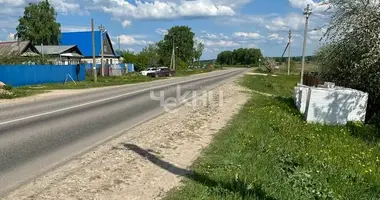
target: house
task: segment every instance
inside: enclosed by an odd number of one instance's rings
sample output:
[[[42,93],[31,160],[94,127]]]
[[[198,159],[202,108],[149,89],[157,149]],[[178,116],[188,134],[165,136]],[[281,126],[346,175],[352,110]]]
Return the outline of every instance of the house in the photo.
[[[77,45],[83,56],[82,62],[93,63],[92,35],[92,31],[87,31],[83,32],[66,32],[61,34],[60,45]],[[110,37],[107,32],[103,33],[101,38],[101,31],[95,31],[95,50],[96,64],[101,64],[101,43],[103,43],[104,53],[103,58],[104,58],[103,62],[106,64],[119,64],[120,62],[119,58],[121,57],[116,54],[112,45]]]
[[[40,54],[45,55],[56,64],[67,65],[74,64],[78,64],[81,62],[81,58],[83,58],[82,52],[79,49],[77,45],[69,45],[65,46],[65,45],[61,46],[51,45],[52,46],[49,45],[45,46],[36,46],[36,48]]]
[[[28,41],[13,41],[9,42],[0,42],[0,57],[8,57],[21,56],[25,57],[30,56],[35,56],[39,55],[39,53],[35,47]]]

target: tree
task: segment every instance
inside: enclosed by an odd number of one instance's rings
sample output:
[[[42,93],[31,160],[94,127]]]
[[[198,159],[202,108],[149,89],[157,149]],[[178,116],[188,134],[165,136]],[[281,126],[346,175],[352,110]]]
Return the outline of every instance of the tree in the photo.
[[[200,42],[198,43],[197,44],[196,48],[194,48],[194,59],[198,61],[198,65],[200,66],[200,59],[203,53],[204,48],[204,44]]]
[[[320,74],[324,80],[334,82],[339,85],[364,91],[369,93],[369,97],[367,109],[367,120],[379,118],[380,110],[380,37],[380,9],[380,1],[375,1],[331,0],[330,3],[333,11],[330,22],[324,37],[327,44],[321,48],[316,54],[318,59]]]
[[[168,30],[168,34],[165,35],[163,40],[158,43],[159,50],[159,54],[161,58],[164,65],[170,65],[170,60],[172,53],[174,43],[174,45],[177,63],[181,61],[186,63],[190,63],[194,57],[194,50],[193,52],[194,44],[194,33],[192,32],[190,27],[186,26],[175,26]]]
[[[217,62],[220,64],[225,65],[223,64],[230,65],[251,65],[258,66],[259,64],[259,59],[263,57],[262,56],[260,49],[251,48],[249,49],[245,49],[241,48],[233,51],[224,51],[218,54],[217,58]]]
[[[271,74],[274,68],[275,66],[276,68],[277,63],[274,59],[270,58],[266,58],[264,62],[264,65],[268,74]]]
[[[56,22],[56,13],[54,9],[50,4],[48,0],[44,0],[37,3],[30,3],[26,8],[25,6],[24,16],[19,19],[19,24],[16,29],[18,38],[22,40],[29,40],[32,44],[37,45],[43,44],[46,45],[56,45],[59,43],[60,31],[60,24]]]
[[[148,67],[157,67],[159,66],[160,58],[159,53],[159,49],[157,45],[158,44],[149,44],[148,46],[144,47],[142,51],[139,54],[139,56],[143,57],[147,62]]]

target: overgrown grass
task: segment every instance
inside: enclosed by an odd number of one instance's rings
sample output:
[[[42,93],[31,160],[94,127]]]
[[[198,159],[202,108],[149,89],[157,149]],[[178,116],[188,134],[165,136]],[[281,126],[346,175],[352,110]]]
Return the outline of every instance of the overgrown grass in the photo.
[[[275,74],[287,75],[287,62],[283,63],[279,66],[279,69],[273,69],[272,73]],[[305,63],[305,66],[304,71],[307,72],[313,72],[318,71],[318,67],[316,63]],[[299,77],[301,70],[301,63],[296,63],[294,67],[291,69],[290,70],[290,74],[293,75],[298,75]],[[255,72],[260,73],[267,73],[267,69],[263,66],[260,67],[255,69]]]
[[[291,200],[306,199],[380,199],[380,145],[375,129],[369,126],[352,123],[346,126],[329,126],[305,123],[298,111],[293,107],[293,101],[290,97],[292,88],[296,82],[295,77],[270,77],[246,76],[242,83],[249,88],[278,95],[277,97],[270,97],[254,94],[252,98],[226,128],[217,135],[211,145],[202,154],[192,167],[194,173],[187,176],[183,186],[170,192],[165,199],[287,199]],[[270,82],[274,87],[261,86]]]
[[[244,85],[250,89],[258,91],[286,97],[290,97],[293,93],[294,86],[296,85],[297,81],[299,81],[299,76],[291,75],[293,76],[266,76],[252,75],[248,76],[248,75],[243,78]]]
[[[0,99],[11,99],[23,97],[30,96],[42,93],[44,93],[44,91],[31,90],[15,88],[10,89],[12,90],[6,91],[0,91]]]

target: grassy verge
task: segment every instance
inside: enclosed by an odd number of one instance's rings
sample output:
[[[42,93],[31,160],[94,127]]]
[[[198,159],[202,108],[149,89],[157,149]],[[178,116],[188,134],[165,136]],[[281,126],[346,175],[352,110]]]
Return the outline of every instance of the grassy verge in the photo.
[[[76,82],[76,83],[71,82],[67,82],[66,84],[61,83],[43,84],[30,86],[14,87],[10,90],[0,93],[0,99],[10,99],[24,97],[38,94],[46,92],[50,90],[63,89],[81,89],[101,87],[120,85],[137,83],[146,82],[157,80],[157,78],[154,78],[143,76],[137,73],[129,73],[119,77],[98,77],[98,81],[96,82],[93,81],[93,77],[88,76],[85,81]],[[163,78],[158,78],[161,79]]]
[[[129,73],[127,74],[122,76],[108,77],[98,77],[97,83],[93,81],[93,77],[89,76],[87,76],[85,81],[76,82],[76,85],[72,82],[68,82],[65,84],[61,83],[45,84],[31,86],[27,86],[19,87],[20,89],[31,90],[43,90],[66,89],[82,89],[91,88],[102,87],[119,85],[128,84],[138,83],[142,82],[146,82],[154,80],[156,80],[150,77],[143,76],[137,73]]]
[[[301,116],[293,105],[293,101],[290,97],[292,88],[296,82],[296,77],[268,77],[246,76],[243,81],[244,85],[252,89],[277,95],[276,97],[269,97],[253,94],[252,98],[226,128],[219,133],[209,147],[195,163],[192,168],[194,173],[187,176],[183,186],[170,192],[165,199],[290,199],[380,199],[380,143],[375,129],[366,125],[350,124],[346,126],[328,126],[305,123]]]
[[[33,95],[45,92],[50,90],[65,89],[83,89],[101,87],[120,85],[147,82],[159,79],[164,79],[164,77],[157,78],[153,78],[145,76],[143,76],[138,73],[129,73],[119,77],[98,77],[97,83],[93,81],[93,77],[87,76],[85,81],[76,82],[76,84],[72,82],[67,82],[66,84],[60,83],[44,84],[29,86],[15,87],[10,90],[6,92],[0,92],[0,99],[10,99],[24,97]],[[177,71],[176,76],[185,76],[203,73],[210,72],[214,70],[208,69],[195,69],[193,70],[181,70]]]
[[[204,73],[211,72],[217,69],[210,69],[204,68],[206,69],[200,68],[202,69],[193,69],[181,70],[177,70],[176,72],[176,76],[185,76],[199,74]]]
[[[10,99],[23,97],[30,96],[42,93],[44,93],[44,91],[32,90],[21,89],[17,88],[13,88],[13,89],[5,91],[3,90],[0,91],[0,100],[3,99]]]

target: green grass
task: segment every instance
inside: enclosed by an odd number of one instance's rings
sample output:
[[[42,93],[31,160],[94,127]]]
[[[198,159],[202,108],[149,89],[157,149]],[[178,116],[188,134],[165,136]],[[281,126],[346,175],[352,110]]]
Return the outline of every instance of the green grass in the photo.
[[[202,154],[192,167],[193,173],[187,176],[183,186],[168,193],[166,199],[259,199],[287,199],[291,200],[318,199],[350,199],[357,200],[380,199],[380,144],[375,129],[369,126],[351,123],[346,126],[329,126],[305,123],[298,111],[294,108],[291,96],[291,88],[297,83],[295,77],[266,77],[246,76],[242,83],[249,88],[279,95],[275,97],[270,97],[254,94],[241,111],[214,139],[212,143]],[[263,87],[268,81],[272,83],[273,87]]]
[[[287,75],[287,61],[286,63],[282,63],[279,67],[279,69],[273,69],[273,74],[286,75]],[[313,72],[318,71],[318,67],[317,64],[313,63],[306,63],[305,66],[304,71],[307,72]],[[299,75],[301,71],[301,63],[296,63],[294,69],[291,69],[290,74],[293,75]],[[267,72],[266,68],[262,66],[263,67],[257,68],[256,67],[255,72],[260,73],[267,73]]]
[[[266,76],[252,75],[248,76],[248,75],[243,78],[244,85],[250,89],[255,90],[261,92],[288,97],[290,97],[293,93],[294,86],[296,85],[297,81],[299,81],[299,76],[292,75],[290,76]]]
[[[46,92],[51,90],[64,89],[83,89],[101,87],[129,84],[153,81],[154,80],[165,79],[165,77],[155,78],[140,75],[139,73],[129,73],[119,77],[98,77],[97,82],[94,82],[92,76],[87,76],[85,81],[75,82],[77,83],[69,82],[65,83],[67,84],[60,83],[44,84],[28,86],[17,87],[13,87],[10,94],[0,94],[0,99],[10,99],[24,97]],[[181,70],[177,71],[176,76],[185,76],[203,73],[210,72],[214,70],[208,69],[195,69],[193,70]]]
[[[177,70],[176,72],[176,76],[184,76],[193,75],[197,74],[210,72],[216,70],[204,68],[199,68],[201,69],[193,69],[181,70]]]
[[[46,84],[18,87],[22,89],[33,90],[44,90],[67,89],[82,89],[91,88],[102,87],[120,85],[138,83],[142,82],[146,82],[156,80],[155,78],[154,78],[143,76],[137,73],[129,73],[127,74],[122,76],[106,77],[98,77],[97,83],[93,81],[93,77],[89,76],[87,76],[85,81],[76,82],[76,84],[72,82],[67,82],[66,84],[60,83]]]
[[[14,88],[8,91],[10,93],[0,93],[0,99],[10,99],[19,98],[23,97],[30,96],[42,93],[46,92],[45,91],[31,90],[24,89],[18,88]]]

